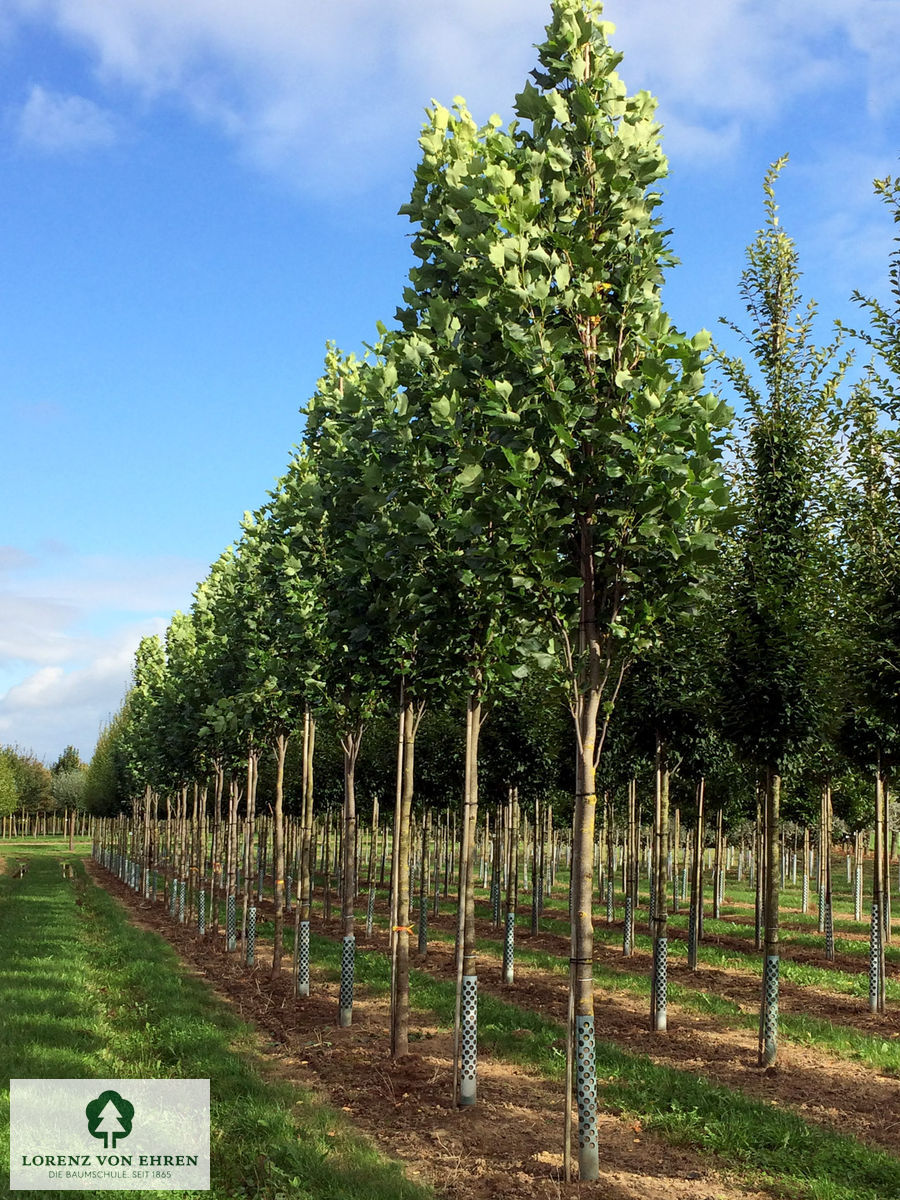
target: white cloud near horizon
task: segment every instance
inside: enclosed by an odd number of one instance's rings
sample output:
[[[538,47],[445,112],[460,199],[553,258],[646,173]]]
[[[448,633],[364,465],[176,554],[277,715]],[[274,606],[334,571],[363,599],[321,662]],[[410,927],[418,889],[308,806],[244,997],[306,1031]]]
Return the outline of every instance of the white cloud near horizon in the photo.
[[[0,696],[0,743],[15,744],[34,752],[48,763],[54,761],[67,745],[75,745],[85,759],[90,759],[101,728],[118,709],[129,685],[134,652],[141,636],[163,632],[166,622],[157,617],[141,627],[120,631],[105,640],[93,659],[83,666],[67,670],[59,665],[42,667]]]
[[[189,607],[193,586],[205,571],[201,563],[173,557],[131,559],[51,551],[43,547],[31,554],[15,546],[0,547],[0,680],[0,743],[16,743],[51,761],[70,742],[89,758],[101,724],[117,711],[129,684],[134,653],[142,636],[164,633],[173,609]]]
[[[344,0],[303,8],[287,0],[133,0],[9,0],[21,19],[47,24],[86,51],[101,85],[131,88],[145,104],[173,98],[195,117],[232,141],[246,161],[310,186],[327,174],[343,183],[377,174],[380,160],[395,150],[398,133],[412,136],[424,106],[434,97],[446,103],[460,92],[480,120],[509,105],[533,63],[532,44],[540,39],[550,8],[547,0],[459,0],[453,5],[423,5],[417,0]],[[897,46],[900,42],[900,5],[882,0],[704,0],[610,0],[605,12],[618,26],[613,43],[626,54],[623,73],[629,87],[645,86],[658,95],[673,149],[694,161],[739,151],[742,129],[772,121],[790,100],[825,89],[864,88],[872,112],[885,112],[900,101]]]
[[[52,92],[39,85],[33,85],[27,99],[18,116],[17,127],[20,144],[50,154],[89,151],[113,145],[117,139],[117,123],[113,115],[90,100],[81,96]]]

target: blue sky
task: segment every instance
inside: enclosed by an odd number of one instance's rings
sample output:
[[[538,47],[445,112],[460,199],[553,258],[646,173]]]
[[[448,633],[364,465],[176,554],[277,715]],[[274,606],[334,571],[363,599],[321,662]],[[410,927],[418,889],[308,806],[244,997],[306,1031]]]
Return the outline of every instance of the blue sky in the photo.
[[[463,94],[478,119],[510,115],[549,13],[549,0],[381,0],[335,0],[321,5],[275,0],[0,0],[0,421],[0,742],[16,742],[51,760],[70,741],[89,756],[101,721],[119,707],[139,636],[162,629],[237,530],[241,513],[261,504],[303,431],[298,411],[319,376],[326,338],[356,350],[392,317],[410,262],[407,221],[396,214],[409,192],[423,107]],[[656,94],[670,168],[663,214],[682,264],[670,277],[665,300],[675,322],[691,331],[740,314],[737,288],[744,248],[761,222],[761,180],[768,164],[785,151],[792,157],[779,189],[783,225],[799,244],[805,291],[821,304],[823,342],[833,317],[852,318],[851,290],[886,296],[887,263],[895,230],[871,188],[872,178],[900,171],[900,0],[608,0],[626,85]]]

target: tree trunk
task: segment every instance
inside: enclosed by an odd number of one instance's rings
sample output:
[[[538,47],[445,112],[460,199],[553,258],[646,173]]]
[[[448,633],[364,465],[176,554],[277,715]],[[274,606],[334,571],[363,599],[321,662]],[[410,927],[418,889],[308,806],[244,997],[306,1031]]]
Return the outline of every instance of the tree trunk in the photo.
[[[411,813],[414,790],[414,756],[415,740],[421,708],[417,711],[412,698],[406,696],[403,708],[402,765],[400,789],[399,822],[395,831],[397,842],[397,898],[395,940],[395,973],[393,1018],[391,1035],[392,1057],[399,1058],[409,1053],[409,957],[410,921],[410,887]]]
[[[475,841],[478,801],[478,744],[481,721],[481,694],[476,682],[476,688],[467,699],[467,714],[464,797],[460,849],[460,872],[457,945],[457,993],[454,1029],[454,1102],[462,1106],[475,1105],[477,1097],[477,992],[478,988],[475,925]]]
[[[284,767],[289,738],[281,733],[276,739],[276,771],[273,822],[273,863],[274,938],[273,946],[272,975],[276,974],[280,971],[283,951],[285,874],[284,821],[283,801],[284,791]]]
[[[314,814],[313,805],[313,758],[315,739],[315,721],[307,707],[304,714],[302,765],[301,809],[302,817],[298,887],[298,901],[295,932],[295,958],[296,994],[305,997],[309,995],[310,979],[309,971],[310,921],[312,886],[312,839]]]
[[[512,984],[514,977],[514,956],[515,924],[518,894],[519,856],[519,823],[518,788],[512,786],[509,790],[509,835],[507,853],[507,878],[505,912],[505,931],[502,976],[504,984]]]
[[[536,935],[539,930],[539,924],[542,888],[541,859],[542,853],[538,845],[539,831],[543,829],[541,818],[541,807],[539,799],[535,795],[534,806],[534,826],[532,836],[532,895],[531,918],[531,935]]]
[[[884,904],[883,856],[885,819],[885,784],[879,757],[876,773],[873,879],[873,893],[870,935],[869,1007],[871,1012],[885,1012]]]
[[[699,945],[701,938],[701,921],[703,902],[703,887],[702,870],[704,831],[704,804],[705,780],[701,778],[697,791],[697,813],[695,825],[691,882],[691,894],[689,914],[688,953],[688,965],[690,970],[696,970]]]
[[[228,815],[226,832],[227,846],[226,869],[226,949],[230,952],[236,950],[236,901],[235,897],[236,875],[236,855],[235,836],[239,798],[239,790],[235,778],[230,778],[229,783]]]
[[[575,1062],[575,1079],[579,1137],[579,1172],[582,1182],[599,1178],[599,1161],[596,1096],[595,1036],[593,995],[592,859],[596,808],[596,757],[600,690],[596,683],[578,701],[576,715],[579,748],[575,806],[573,821],[571,956],[570,987],[573,998],[574,1027],[571,1038]]]
[[[885,945],[891,944],[891,936],[890,853],[890,815],[888,782],[886,774],[883,778],[883,832],[882,836],[883,862],[881,875],[882,891],[882,921],[883,941]]]
[[[678,913],[680,906],[679,887],[680,871],[679,864],[680,842],[680,808],[676,807],[674,814],[674,827],[672,839],[672,907],[674,913]]]
[[[777,1055],[779,975],[779,907],[781,874],[780,865],[780,800],[781,776],[771,767],[767,770],[766,789],[765,850],[765,933],[759,1052],[759,1066],[764,1067],[774,1066]]]
[[[247,801],[244,837],[243,869],[244,875],[242,891],[242,938],[246,945],[246,934],[252,884],[253,863],[252,854],[258,769],[258,755],[251,749],[248,755],[247,768]]]
[[[623,931],[623,954],[630,957],[634,950],[635,910],[638,886],[639,862],[639,825],[637,817],[637,780],[631,779],[628,784],[628,811],[625,850],[626,865],[625,870],[625,913]]]
[[[341,741],[344,757],[344,800],[342,834],[341,890],[342,898],[342,934],[341,977],[339,995],[339,1022],[342,1027],[350,1027],[352,1019],[355,959],[354,903],[356,891],[356,833],[355,768],[361,742],[362,728],[358,727],[343,736]]]
[[[834,962],[835,956],[832,897],[832,874],[831,853],[833,820],[831,786],[829,781],[823,790],[823,843],[824,865],[824,916],[826,947],[826,960]]]
[[[427,952],[428,924],[428,915],[427,906],[430,871],[429,848],[432,826],[431,811],[429,810],[423,815],[422,824],[421,853],[420,857],[419,900],[418,953],[424,956]]]
[[[656,757],[656,795],[654,829],[654,880],[655,894],[653,928],[653,971],[651,985],[650,1028],[655,1032],[665,1032],[667,1028],[667,868],[669,797],[669,768],[665,747],[657,738]]]
[[[754,949],[763,949],[764,904],[766,872],[765,838],[766,818],[766,802],[762,784],[757,787],[757,813],[755,843],[756,873],[755,880],[755,928]]]

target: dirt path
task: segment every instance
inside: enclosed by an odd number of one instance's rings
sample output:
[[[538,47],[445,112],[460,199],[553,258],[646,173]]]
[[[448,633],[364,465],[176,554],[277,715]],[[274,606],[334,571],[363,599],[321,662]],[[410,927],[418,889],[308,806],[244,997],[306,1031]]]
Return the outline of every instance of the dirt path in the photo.
[[[595,1184],[562,1183],[563,1118],[560,1085],[483,1053],[479,1058],[479,1104],[471,1111],[451,1108],[452,1036],[432,1026],[419,1029],[415,1052],[396,1064],[389,1059],[388,1001],[358,988],[352,1029],[337,1028],[337,984],[315,973],[315,996],[301,1002],[293,996],[289,970],[272,980],[260,946],[258,967],[248,971],[209,938],[202,941],[188,928],[172,924],[161,905],[150,906],[108,873],[86,862],[90,875],[125,904],[137,924],[160,933],[174,946],[188,966],[271,1040],[270,1067],[278,1076],[319,1091],[328,1102],[350,1114],[355,1125],[369,1133],[386,1153],[404,1162],[409,1174],[431,1183],[447,1200],[551,1200],[580,1196],[606,1200],[765,1200],[765,1194],[746,1187],[699,1152],[672,1146],[626,1118],[605,1111],[600,1114],[601,1179]],[[436,960],[438,974],[446,968]]]
[[[793,963],[860,976],[868,974],[868,960],[863,954],[837,953],[833,961],[825,960],[824,937],[821,949],[813,949],[786,943],[783,947],[783,958]],[[742,936],[705,932],[701,945],[705,946],[735,950],[745,954],[753,948],[746,938]],[[547,919],[568,920],[565,910],[546,908],[542,916]],[[668,931],[669,941],[687,941],[687,931],[670,926]],[[886,965],[886,974],[888,979],[900,979],[900,964],[888,961]],[[598,942],[596,948],[598,952],[617,957],[623,961],[620,951]],[[609,926],[604,922],[599,927],[605,929],[617,929],[621,935],[623,921],[619,920]],[[539,934],[538,939],[555,938],[558,945],[567,940],[554,934]],[[492,931],[489,936],[497,936],[497,931],[485,921],[484,926]],[[851,1003],[859,1006],[860,1000],[849,997]],[[646,929],[638,925],[638,933],[646,933]],[[791,988],[783,980],[781,987]],[[699,963],[697,976],[704,966]],[[537,943],[537,939],[532,939],[528,944]],[[844,936],[836,932],[836,938]],[[800,989],[805,995],[807,988]]]
[[[883,1073],[859,1063],[781,1039],[778,1067],[762,1073],[758,1068],[755,1030],[728,1027],[715,1015],[695,1014],[669,1001],[669,1033],[659,1037],[648,1030],[648,1002],[645,997],[618,990],[612,996],[599,984],[595,994],[597,1035],[668,1066],[689,1070],[768,1102],[789,1106],[802,1116],[900,1155],[900,1082],[892,1073]],[[888,1040],[900,1039],[900,1012],[891,1008],[885,1014],[870,1014],[860,998],[781,981],[779,1000],[781,1012],[813,1017]],[[515,984],[509,989],[500,979],[498,955],[481,954],[480,987],[491,991],[501,998],[564,1022],[566,999],[564,976],[517,964]],[[692,973],[683,959],[669,959],[669,980],[729,999],[753,1016],[759,1011],[759,977],[741,970],[700,964]],[[616,974],[650,973],[650,953],[636,950],[630,958],[623,957],[618,947],[595,942],[595,962]],[[532,936],[517,930],[517,945],[523,949],[548,953],[564,961],[568,954],[568,939],[546,931]],[[424,964],[415,955],[413,962],[447,979],[455,978],[451,950],[446,943],[432,941]],[[429,917],[430,928],[452,936],[456,930],[453,916]],[[477,937],[497,940],[498,932],[488,920],[476,919]],[[376,930],[371,944],[386,951],[386,935]],[[707,945],[730,940],[746,951],[746,942],[709,936]],[[562,911],[548,908],[544,917],[563,917]],[[338,936],[336,919],[324,932]],[[262,915],[269,915],[270,901],[258,906]],[[357,935],[361,947],[367,940]]]

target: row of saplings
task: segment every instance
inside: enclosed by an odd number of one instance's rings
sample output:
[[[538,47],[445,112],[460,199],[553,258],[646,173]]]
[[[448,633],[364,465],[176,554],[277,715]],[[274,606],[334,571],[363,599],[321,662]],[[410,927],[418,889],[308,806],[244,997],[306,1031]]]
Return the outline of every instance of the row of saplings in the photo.
[[[408,843],[405,848],[380,819],[377,800],[367,827],[327,814],[283,819],[281,837],[271,815],[239,814],[240,790],[232,788],[223,812],[221,792],[211,805],[203,789],[183,789],[160,810],[159,798],[149,793],[131,815],[95,822],[93,857],[151,902],[162,901],[175,921],[195,924],[201,936],[219,933],[223,921],[225,949],[255,964],[257,909],[270,894],[274,916],[273,973],[281,969],[286,918],[294,921],[293,979],[298,997],[310,995],[310,919],[315,883],[326,922],[339,902],[343,936],[338,1018],[343,1027],[352,1022],[357,898],[366,895],[365,935],[372,936],[377,890],[390,882],[391,1052],[397,1058],[409,1051],[408,963],[411,937],[416,934],[419,954],[427,952],[429,910],[437,917],[441,902],[457,894],[457,998],[454,1028],[453,1102],[461,1106],[474,1105],[477,1091],[477,971],[474,958],[474,898],[477,881],[488,892],[493,924],[504,931],[502,978],[513,981],[516,920],[520,888],[530,894],[531,932],[537,933],[544,903],[560,871],[571,867],[571,837],[554,825],[551,805],[538,803],[523,812],[513,787],[505,803],[476,822],[474,811],[426,813],[417,821],[407,819]],[[650,1023],[655,1031],[666,1029],[666,925],[668,910],[688,909],[688,965],[694,970],[703,929],[704,887],[710,886],[713,918],[720,916],[727,870],[756,889],[755,944],[761,947],[766,892],[767,836],[763,806],[750,836],[730,845],[720,811],[713,815],[711,838],[705,826],[703,787],[698,788],[696,818],[685,831],[677,808],[668,823],[657,794],[653,826],[641,826],[636,785],[630,785],[625,822],[615,820],[608,799],[594,854],[597,895],[608,922],[615,920],[617,902],[624,903],[623,954],[633,953],[641,877],[648,881],[650,927],[654,941]],[[826,957],[834,958],[830,854],[818,854],[818,846],[833,846],[831,805],[826,793],[815,837],[809,831],[778,839],[777,885],[802,874],[802,910],[807,911],[814,878]],[[870,932],[870,1009],[884,1009],[884,946],[890,937],[889,850],[884,832],[876,827],[873,904]],[[859,834],[845,849],[858,921],[861,915],[864,842]],[[760,1062],[766,1063],[771,1028],[760,1031]],[[418,930],[411,921],[416,896]]]

